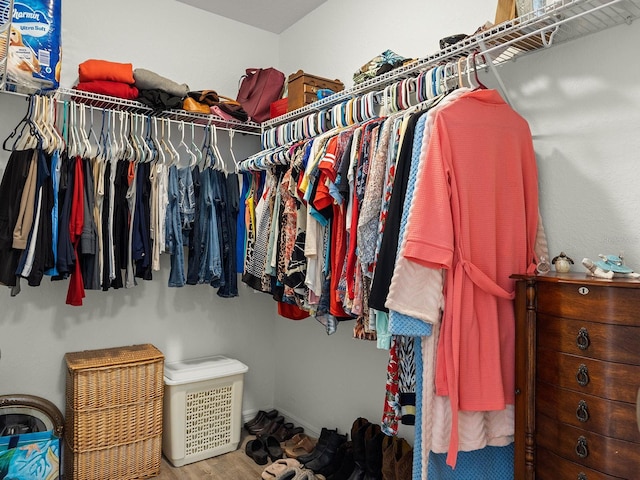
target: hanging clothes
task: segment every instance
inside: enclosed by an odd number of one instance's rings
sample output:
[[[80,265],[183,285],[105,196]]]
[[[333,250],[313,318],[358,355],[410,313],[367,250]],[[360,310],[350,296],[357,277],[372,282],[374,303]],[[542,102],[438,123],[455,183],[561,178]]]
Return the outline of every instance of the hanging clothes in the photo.
[[[452,410],[452,424],[448,463],[454,467],[458,443],[458,410],[501,410],[514,402],[513,367],[514,352],[513,283],[508,277],[515,271],[530,270],[535,260],[534,247],[537,228],[537,172],[530,133],[526,122],[505,103],[495,91],[477,90],[466,94],[436,115],[427,153],[428,160],[418,182],[416,194],[416,221],[409,225],[404,256],[425,266],[450,269],[446,279],[446,299],[436,365],[436,394],[449,396]],[[509,126],[509,135],[505,135],[505,125]]]

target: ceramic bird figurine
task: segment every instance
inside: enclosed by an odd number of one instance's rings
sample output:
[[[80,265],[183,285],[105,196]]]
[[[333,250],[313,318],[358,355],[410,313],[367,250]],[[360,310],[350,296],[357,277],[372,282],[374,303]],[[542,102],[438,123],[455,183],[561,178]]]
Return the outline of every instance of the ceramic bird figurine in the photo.
[[[565,273],[569,272],[574,261],[563,252],[560,253],[560,254],[552,259],[552,264],[554,265],[556,272],[561,273]]]

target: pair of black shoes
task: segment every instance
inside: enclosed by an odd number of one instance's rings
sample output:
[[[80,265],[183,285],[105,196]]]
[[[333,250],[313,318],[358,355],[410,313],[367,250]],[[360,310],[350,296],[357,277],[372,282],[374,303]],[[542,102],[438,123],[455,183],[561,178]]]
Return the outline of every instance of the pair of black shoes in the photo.
[[[275,419],[279,414],[278,410],[274,409],[267,411],[259,410],[255,417],[244,424],[244,428],[251,434],[255,434],[255,430],[259,430],[265,426],[268,423]]]
[[[273,409],[268,411],[259,411],[257,415],[251,420],[244,424],[244,428],[251,434],[260,437],[274,436],[279,442],[283,442],[291,438],[296,434],[305,432],[302,427],[294,427],[293,423],[285,422],[283,416],[279,414],[278,410]]]
[[[265,465],[268,461],[269,457],[273,462],[279,459],[283,458],[283,451],[279,442],[274,436],[269,436],[262,438],[257,438],[248,442],[245,447],[245,453],[255,461],[259,465]]]
[[[321,434],[314,450],[309,454],[298,457],[298,461],[303,464],[306,468],[311,470],[316,473],[321,474],[326,476],[335,472],[340,466],[337,457],[342,446],[347,443],[347,435],[341,435],[335,430],[331,430],[326,428],[322,428]]]

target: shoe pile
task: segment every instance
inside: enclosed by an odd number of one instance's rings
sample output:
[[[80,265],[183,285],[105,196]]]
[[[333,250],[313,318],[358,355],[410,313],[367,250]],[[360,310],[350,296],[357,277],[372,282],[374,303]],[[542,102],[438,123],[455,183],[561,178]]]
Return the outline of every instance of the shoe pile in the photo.
[[[299,455],[296,458],[304,467],[329,480],[410,480],[412,476],[413,450],[405,439],[385,435],[379,426],[361,417],[354,421],[351,430],[351,440],[347,441],[347,435],[338,435],[337,430],[323,429],[315,447],[310,453]],[[311,449],[311,442],[299,435],[293,450],[285,443],[283,448],[288,457],[290,451],[294,454]],[[295,436],[290,442],[296,440]]]
[[[281,443],[291,439],[293,437],[304,432],[303,427],[295,427],[291,422],[284,422],[284,418],[277,410],[274,409],[267,411],[260,410],[255,417],[244,424],[245,431],[257,438],[246,443],[245,450],[246,454],[254,460],[258,465],[264,465],[268,462],[269,458],[274,462],[283,457],[283,452]]]
[[[361,417],[355,420],[351,429],[351,441],[346,434],[339,434],[337,429],[322,428],[320,437],[316,439],[304,434],[300,426],[294,435],[289,435],[294,429],[292,424],[286,424],[275,409],[268,412],[259,412],[255,419],[246,423],[245,427],[249,433],[265,432],[275,428],[275,432],[282,427],[273,427],[274,422],[278,421],[280,425],[291,425],[285,428],[288,438],[279,441],[273,434],[263,435],[247,443],[246,453],[260,465],[266,465],[271,458],[272,463],[266,467],[262,474],[263,480],[410,480],[412,476],[413,452],[412,447],[402,438],[386,436],[381,430],[380,426]]]

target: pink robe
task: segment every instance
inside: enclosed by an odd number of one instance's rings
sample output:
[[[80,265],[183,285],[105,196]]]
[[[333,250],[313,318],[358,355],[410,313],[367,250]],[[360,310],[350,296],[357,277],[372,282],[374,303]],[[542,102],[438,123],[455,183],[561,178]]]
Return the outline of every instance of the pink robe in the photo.
[[[405,258],[429,267],[446,269],[445,305],[437,354],[436,394],[450,396],[453,424],[447,463],[454,466],[458,444],[458,410],[480,411],[501,410],[514,402],[515,329],[513,305],[514,281],[509,278],[512,273],[534,270],[536,261],[534,249],[538,219],[537,169],[529,125],[493,90],[475,90],[464,95],[437,113],[427,151],[428,160],[417,184],[412,220],[406,233]]]

